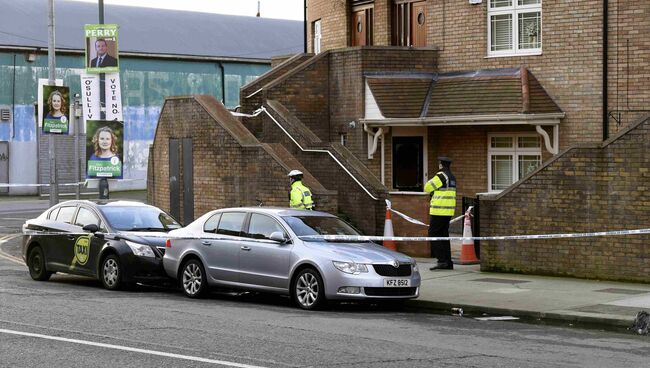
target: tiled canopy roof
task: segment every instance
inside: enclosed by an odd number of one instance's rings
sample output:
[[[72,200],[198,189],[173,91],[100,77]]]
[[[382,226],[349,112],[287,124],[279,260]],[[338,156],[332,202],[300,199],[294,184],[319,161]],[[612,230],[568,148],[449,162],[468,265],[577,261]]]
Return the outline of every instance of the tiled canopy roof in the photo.
[[[419,118],[466,115],[525,114],[560,113],[562,112],[538,81],[525,67],[518,69],[500,69],[440,74],[427,78],[420,76],[385,76],[367,75],[367,82],[381,112],[385,118]]]
[[[431,78],[368,78],[367,81],[370,88],[384,117],[419,117],[426,98],[433,81]]]

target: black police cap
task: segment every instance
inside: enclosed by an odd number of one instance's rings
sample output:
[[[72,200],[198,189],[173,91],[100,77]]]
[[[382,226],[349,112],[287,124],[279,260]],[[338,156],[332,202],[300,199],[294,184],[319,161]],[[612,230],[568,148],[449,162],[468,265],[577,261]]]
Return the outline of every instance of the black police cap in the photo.
[[[445,156],[439,156],[437,160],[444,164],[451,164],[452,162],[453,161],[449,158]]]

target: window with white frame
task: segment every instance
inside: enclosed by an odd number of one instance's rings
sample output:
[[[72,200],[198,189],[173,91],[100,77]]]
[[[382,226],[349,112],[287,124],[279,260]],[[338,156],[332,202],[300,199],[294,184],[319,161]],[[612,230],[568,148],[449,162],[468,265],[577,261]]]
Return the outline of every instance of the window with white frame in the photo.
[[[314,54],[319,54],[321,51],[321,19],[317,20],[313,23],[313,32],[314,36],[313,45],[313,50]]]
[[[542,0],[489,0],[488,11],[488,56],[498,56],[536,54],[540,54],[542,50],[541,24],[542,20]]]
[[[535,170],[541,163],[541,140],[538,134],[521,133],[519,134],[497,134],[489,135],[488,140],[488,191],[499,191],[503,190]]]

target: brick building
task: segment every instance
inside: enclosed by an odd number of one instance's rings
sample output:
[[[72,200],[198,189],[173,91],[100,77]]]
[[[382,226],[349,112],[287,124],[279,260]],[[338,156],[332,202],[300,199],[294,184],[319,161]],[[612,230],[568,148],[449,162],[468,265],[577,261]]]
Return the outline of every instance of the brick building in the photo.
[[[645,20],[650,12],[649,2],[532,0],[419,1],[391,0],[311,0],[307,2],[308,53],[275,60],[273,69],[241,89],[241,111],[256,115],[240,122],[263,144],[281,144],[310,175],[307,185],[319,186],[335,194],[336,209],[369,234],[382,233],[384,198],[391,199],[394,208],[427,222],[428,198],[421,188],[437,169],[436,157],[443,154],[454,159],[453,170],[459,182],[458,196],[475,197],[479,192],[496,194],[495,204],[488,204],[482,216],[482,228],[491,221],[501,221],[500,232],[514,231],[505,213],[515,213],[523,204],[503,199],[516,190],[533,190],[516,182],[531,179],[548,170],[559,176],[563,172],[547,162],[566,162],[556,156],[579,144],[598,145],[616,135],[617,142],[628,141],[619,137],[639,129],[639,120],[650,108],[650,24]],[[482,262],[485,268],[526,270],[500,262],[516,253],[493,251],[502,244],[486,243],[491,262]],[[423,235],[427,230],[394,218],[397,235]],[[547,206],[542,197],[530,195],[524,221],[537,222],[535,205]],[[429,256],[428,244],[399,244],[400,250],[413,255]],[[564,184],[568,181],[556,177],[556,181],[543,181],[534,188],[538,193],[550,190],[543,185]],[[530,262],[547,262],[554,257],[532,257]],[[646,175],[633,176],[643,188]],[[604,156],[624,164],[624,157]],[[639,155],[645,155],[645,145],[639,146]],[[570,200],[571,190],[562,191]]]

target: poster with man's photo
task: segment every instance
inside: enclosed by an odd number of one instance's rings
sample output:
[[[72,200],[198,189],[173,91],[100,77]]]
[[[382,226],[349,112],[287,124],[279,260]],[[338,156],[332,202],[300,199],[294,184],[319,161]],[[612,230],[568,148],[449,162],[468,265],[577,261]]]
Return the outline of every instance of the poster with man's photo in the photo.
[[[43,113],[41,115],[43,119],[41,123],[43,133],[48,134],[68,134],[70,125],[69,122],[69,108],[70,94],[69,87],[63,86],[57,86],[43,85],[43,90],[41,104]]]
[[[124,128],[123,122],[119,121],[93,120],[86,120],[86,142],[87,178],[103,178],[122,179],[123,175],[123,141]]]
[[[84,31],[85,35],[86,65],[86,73],[119,73],[118,38],[118,26],[115,24],[93,24],[91,25],[85,25]]]

